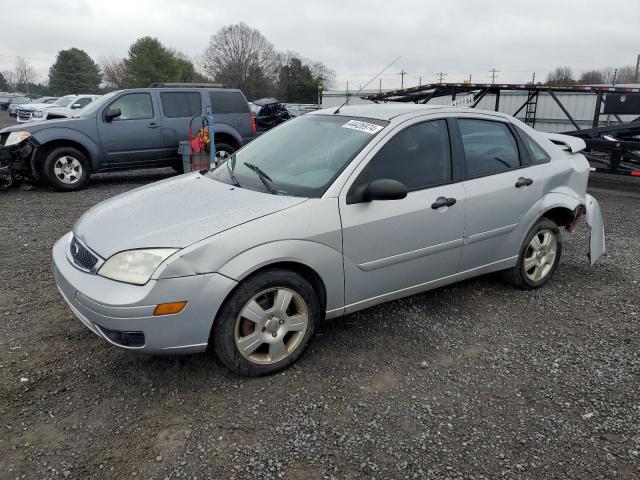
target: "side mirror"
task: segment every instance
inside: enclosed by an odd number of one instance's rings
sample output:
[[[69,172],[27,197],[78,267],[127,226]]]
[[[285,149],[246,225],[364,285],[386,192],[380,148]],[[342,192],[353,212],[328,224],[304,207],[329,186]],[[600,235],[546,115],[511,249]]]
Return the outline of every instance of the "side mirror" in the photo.
[[[408,193],[406,186],[397,180],[389,179],[378,179],[369,183],[363,191],[362,198],[366,203],[374,200],[397,200],[405,198]]]
[[[121,109],[116,107],[112,108],[110,107],[107,111],[104,116],[106,121],[110,122],[121,115]]]
[[[76,103],[71,105],[71,109],[78,109],[82,107],[79,103]]]

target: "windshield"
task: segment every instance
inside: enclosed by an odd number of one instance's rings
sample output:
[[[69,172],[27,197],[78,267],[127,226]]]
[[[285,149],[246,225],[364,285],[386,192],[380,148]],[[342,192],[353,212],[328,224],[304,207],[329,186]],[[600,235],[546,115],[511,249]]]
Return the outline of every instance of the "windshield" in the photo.
[[[331,115],[306,115],[284,123],[259,137],[243,148],[230,158],[230,165],[223,164],[207,174],[211,178],[231,184],[238,183],[243,187],[285,195],[309,197],[320,197],[345,167],[388,123],[384,121]],[[258,173],[256,166],[267,176],[270,189],[264,184],[265,176]],[[232,178],[230,171],[235,159],[235,166],[233,173],[237,182]]]
[[[79,111],[78,117],[86,118],[94,116],[95,112],[99,110],[105,106],[113,97],[117,92],[111,92],[100,97],[94,100],[86,106]]]
[[[74,99],[76,97],[61,97],[52,104],[54,105],[64,107],[68,106]]]

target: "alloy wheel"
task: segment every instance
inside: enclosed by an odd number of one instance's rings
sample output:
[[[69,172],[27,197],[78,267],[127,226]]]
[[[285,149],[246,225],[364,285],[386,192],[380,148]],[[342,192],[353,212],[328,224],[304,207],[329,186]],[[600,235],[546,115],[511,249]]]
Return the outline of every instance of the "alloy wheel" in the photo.
[[[276,363],[290,356],[302,342],[309,325],[309,309],[302,296],[290,289],[282,287],[277,287],[260,292],[249,300],[242,309],[236,320],[235,331],[235,340],[237,348],[243,357],[253,363],[266,365]]]
[[[71,156],[62,156],[56,160],[53,167],[55,176],[63,183],[68,184],[76,183],[81,178],[83,171],[83,167],[79,160]]]
[[[550,230],[545,229],[537,232],[533,237],[527,247],[524,260],[524,267],[525,273],[530,280],[538,282],[544,279],[551,272],[556,258],[557,250],[557,242],[555,234]]]

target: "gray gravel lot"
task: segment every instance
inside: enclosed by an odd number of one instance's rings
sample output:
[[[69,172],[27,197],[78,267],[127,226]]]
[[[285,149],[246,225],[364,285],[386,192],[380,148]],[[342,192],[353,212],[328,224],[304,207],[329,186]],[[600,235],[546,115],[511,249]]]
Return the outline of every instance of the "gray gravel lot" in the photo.
[[[608,236],[608,253],[591,269],[585,256],[588,231],[583,225],[575,235],[565,234],[564,256],[551,284],[535,292],[521,292],[510,287],[494,274],[387,304],[323,324],[311,346],[299,363],[284,373],[267,378],[247,379],[232,376],[207,354],[183,357],[145,357],[112,349],[76,321],[54,287],[49,259],[51,246],[87,208],[118,193],[171,175],[170,169],[96,176],[86,191],[64,194],[41,190],[0,192],[0,350],[0,478],[189,478],[286,479],[489,478],[640,478],[640,296],[638,292],[640,276],[640,183],[630,183],[618,190],[618,179],[601,179],[590,189],[603,206]]]

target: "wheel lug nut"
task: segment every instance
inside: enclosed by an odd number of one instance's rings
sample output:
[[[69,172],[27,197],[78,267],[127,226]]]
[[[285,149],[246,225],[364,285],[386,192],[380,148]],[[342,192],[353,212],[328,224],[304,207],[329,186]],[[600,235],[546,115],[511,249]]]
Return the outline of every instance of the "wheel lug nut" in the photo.
[[[285,323],[283,319],[280,319],[279,322],[280,326],[281,325]]]
[[[276,331],[275,333],[274,331],[272,334],[272,337],[276,337],[277,335]]]

